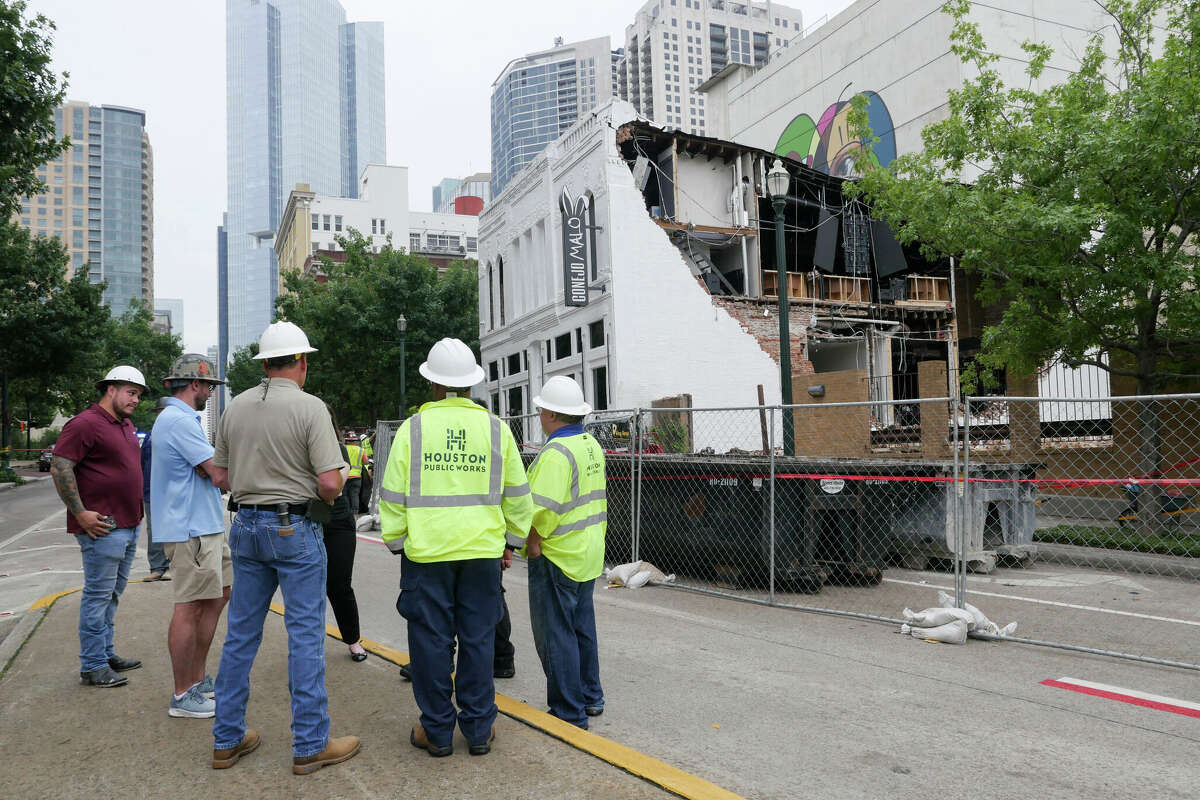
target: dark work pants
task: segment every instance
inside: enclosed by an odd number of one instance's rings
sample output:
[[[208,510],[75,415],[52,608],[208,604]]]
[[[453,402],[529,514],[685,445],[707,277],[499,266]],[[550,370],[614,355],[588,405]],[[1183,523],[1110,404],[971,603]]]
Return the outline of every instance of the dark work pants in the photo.
[[[362,480],[359,476],[347,479],[344,485],[342,493],[349,503],[351,515],[359,513],[359,500]]]
[[[354,525],[351,519],[338,517],[324,525],[324,541],[327,554],[327,570],[326,593],[343,640],[348,645],[360,640],[360,624],[356,598],[352,585],[352,573],[356,549],[356,537]]]
[[[364,470],[361,480],[360,494],[358,501],[358,513],[368,513],[371,495],[373,488],[373,478]]]
[[[502,611],[502,615],[495,629],[494,652],[494,669],[506,668],[514,666],[515,648],[511,641],[511,620],[508,607],[504,595],[505,591],[502,584],[500,588],[501,594],[500,598]]]
[[[430,742],[437,746],[451,745],[456,716],[453,696],[458,705],[457,722],[469,744],[485,743],[497,715],[493,676],[494,638],[501,611],[500,558],[421,563],[402,555],[401,591],[396,608],[406,620],[413,692],[421,712],[420,721]],[[458,640],[457,669],[453,663],[452,648],[456,635]]]

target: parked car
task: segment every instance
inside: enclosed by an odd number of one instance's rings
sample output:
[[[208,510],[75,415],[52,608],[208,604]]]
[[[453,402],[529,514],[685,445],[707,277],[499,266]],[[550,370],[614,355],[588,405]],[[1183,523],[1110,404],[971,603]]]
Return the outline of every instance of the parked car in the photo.
[[[41,452],[38,459],[38,470],[41,472],[48,472],[51,467],[52,451],[48,449]]]

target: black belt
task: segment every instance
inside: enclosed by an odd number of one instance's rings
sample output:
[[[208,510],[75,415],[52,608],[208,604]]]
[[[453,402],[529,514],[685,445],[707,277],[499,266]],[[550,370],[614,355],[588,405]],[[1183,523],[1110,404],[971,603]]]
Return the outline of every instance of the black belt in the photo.
[[[238,504],[238,510],[250,510],[259,511],[278,512],[280,504]],[[295,515],[302,516],[308,511],[308,503],[301,503],[299,504],[289,504],[287,507],[287,513]]]

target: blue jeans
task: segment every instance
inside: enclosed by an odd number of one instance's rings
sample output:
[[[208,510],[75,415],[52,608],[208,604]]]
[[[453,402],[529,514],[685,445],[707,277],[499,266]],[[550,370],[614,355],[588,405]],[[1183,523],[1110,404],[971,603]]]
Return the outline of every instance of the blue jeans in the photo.
[[[493,670],[495,628],[501,617],[500,558],[420,563],[402,556],[401,590],[396,608],[406,620],[414,697],[421,711],[420,722],[431,744],[444,747],[452,743],[456,716],[452,692],[458,704],[457,722],[469,744],[486,743],[498,711],[495,701]],[[453,670],[452,651],[456,635],[458,640],[457,671]],[[452,685],[451,671],[456,673]]]
[[[545,556],[528,560],[528,591],[531,625],[537,652],[547,679],[547,698],[551,714],[584,729],[589,728],[585,707],[604,707],[604,698],[599,676],[598,650],[593,599],[594,581],[578,582],[572,580]]]
[[[115,618],[120,597],[126,586],[139,539],[139,527],[117,528],[94,540],[86,534],[75,534],[81,550],[84,579],[78,625],[81,671],[87,672],[107,667],[109,659],[115,656],[114,643]]]
[[[321,752],[328,744],[330,722],[325,684],[325,602],[326,556],[321,525],[302,518],[292,517],[292,535],[281,535],[277,514],[269,511],[240,510],[229,533],[234,576],[227,614],[227,632],[215,685],[216,711],[213,728],[214,749],[229,749],[240,743],[246,731],[245,714],[250,692],[250,671],[262,640],[264,620],[277,587],[282,589],[288,638],[288,683],[291,696],[293,747],[295,757],[306,757]]]
[[[144,519],[147,535],[147,551],[148,565],[151,573],[164,573],[168,570],[170,562],[165,553],[163,543],[154,541],[152,532],[151,517],[151,505],[147,499],[144,503]]]

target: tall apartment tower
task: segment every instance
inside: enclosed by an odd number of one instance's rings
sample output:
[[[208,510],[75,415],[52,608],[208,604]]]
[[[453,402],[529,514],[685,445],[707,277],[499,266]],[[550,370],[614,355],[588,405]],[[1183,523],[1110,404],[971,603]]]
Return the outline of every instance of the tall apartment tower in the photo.
[[[558,38],[553,48],[517,58],[507,64],[492,85],[491,109],[492,163],[491,195],[495,198],[521,169],[540,154],[547,143],[554,140],[588,111],[606,101],[617,93],[616,67],[622,51],[611,51],[609,36],[564,45]]]
[[[310,184],[316,192],[355,197],[360,173],[365,164],[386,162],[383,23],[347,23],[345,11],[337,0],[227,0],[227,163],[228,207],[224,225],[227,317],[221,349],[225,358],[236,348],[257,339],[272,318],[279,280],[272,243],[290,188],[300,182]]]
[[[68,278],[87,263],[92,283],[108,282],[103,299],[114,315],[124,314],[134,300],[154,304],[153,216],[153,154],[145,128],[144,111],[112,105],[95,106],[73,100],[54,110],[57,137],[69,136],[72,146],[56,159],[38,168],[37,174],[48,185],[44,194],[22,198],[15,221],[35,234],[57,237],[69,251]]]
[[[803,34],[801,11],[777,3],[748,0],[650,0],[636,14],[634,23],[626,27],[624,56],[619,66],[618,83],[621,96],[633,104],[638,111],[662,126],[703,135],[706,131],[705,96],[696,94],[694,89],[731,62],[763,67],[772,53],[788,45],[789,41]]]

